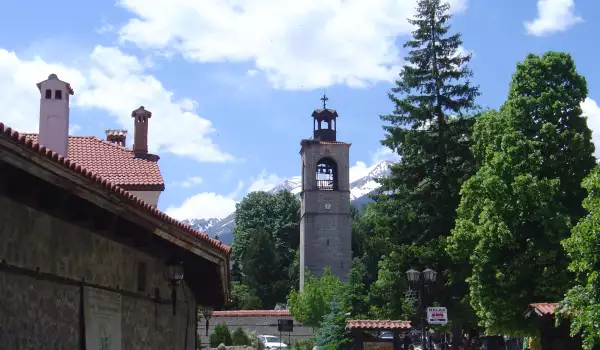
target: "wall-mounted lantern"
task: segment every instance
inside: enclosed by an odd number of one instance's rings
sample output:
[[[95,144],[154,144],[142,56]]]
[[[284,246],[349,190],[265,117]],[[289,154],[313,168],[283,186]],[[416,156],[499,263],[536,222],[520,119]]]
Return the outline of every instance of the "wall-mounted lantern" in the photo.
[[[177,289],[183,279],[184,275],[183,263],[175,257],[172,257],[166,261],[166,267],[164,271],[164,276],[165,280],[169,282],[169,286],[171,287],[171,294],[173,310],[173,315],[177,314],[176,313]]]

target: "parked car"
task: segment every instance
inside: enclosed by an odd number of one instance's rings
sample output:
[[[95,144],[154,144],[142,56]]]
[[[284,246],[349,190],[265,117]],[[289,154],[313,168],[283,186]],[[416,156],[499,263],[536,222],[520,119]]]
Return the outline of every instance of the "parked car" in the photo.
[[[287,348],[287,344],[283,343],[279,338],[279,337],[271,335],[259,335],[258,337],[261,342],[264,346],[265,350],[285,349]]]
[[[382,332],[379,336],[380,339],[387,339],[385,340],[389,339],[389,340],[393,339],[393,333],[391,332]]]

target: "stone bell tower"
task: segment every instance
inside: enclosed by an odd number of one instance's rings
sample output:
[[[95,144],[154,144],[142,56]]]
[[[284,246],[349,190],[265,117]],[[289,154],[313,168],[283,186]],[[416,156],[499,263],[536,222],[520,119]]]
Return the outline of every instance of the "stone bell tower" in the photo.
[[[300,290],[304,290],[305,274],[305,269],[309,270],[313,275],[320,276],[327,266],[331,271],[345,281],[352,261],[351,240],[349,173],[349,153],[350,143],[336,141],[336,122],[338,115],[336,110],[326,108],[326,103],[328,99],[325,95],[321,98],[324,108],[315,110],[312,115],[313,121],[313,138],[301,140],[302,180],[300,233]]]

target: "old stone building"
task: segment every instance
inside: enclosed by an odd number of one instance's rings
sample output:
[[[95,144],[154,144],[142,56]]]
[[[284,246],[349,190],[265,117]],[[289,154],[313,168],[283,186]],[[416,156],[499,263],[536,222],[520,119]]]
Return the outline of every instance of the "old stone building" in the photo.
[[[164,186],[154,157],[147,155],[147,148],[129,150],[110,140],[68,136],[68,105],[63,100],[73,93],[69,85],[51,74],[48,83],[39,83],[42,100],[53,99],[40,104],[40,135],[21,135],[0,123],[0,349],[194,349],[199,321],[196,310],[198,305],[220,309],[229,302],[229,260],[230,248],[157,210],[154,203],[147,202],[125,189],[150,191]],[[139,108],[132,115],[142,123],[150,117],[149,112]],[[44,147],[35,140],[47,142]]]
[[[326,96],[322,96],[323,109],[316,109],[313,113],[313,138],[301,140],[302,180],[300,234],[300,290],[304,289],[305,273],[306,268],[316,276],[320,276],[325,268],[329,267],[334,274],[345,280],[352,260],[351,243],[349,171],[349,143],[337,141],[336,132],[338,114],[336,110],[326,108]]]

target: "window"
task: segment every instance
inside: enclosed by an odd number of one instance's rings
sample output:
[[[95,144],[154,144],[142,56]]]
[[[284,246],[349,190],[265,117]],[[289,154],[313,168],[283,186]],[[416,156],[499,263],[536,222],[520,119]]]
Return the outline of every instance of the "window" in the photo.
[[[51,99],[52,97],[52,93],[51,89],[46,89],[45,92],[45,99]]]
[[[338,190],[338,183],[337,164],[332,159],[328,158],[323,158],[318,162],[316,172],[317,190]]]
[[[62,91],[60,90],[55,90],[55,99],[60,100],[62,99]]]
[[[138,262],[137,281],[137,290],[140,292],[145,292],[146,290],[147,276],[147,267],[145,262]]]

